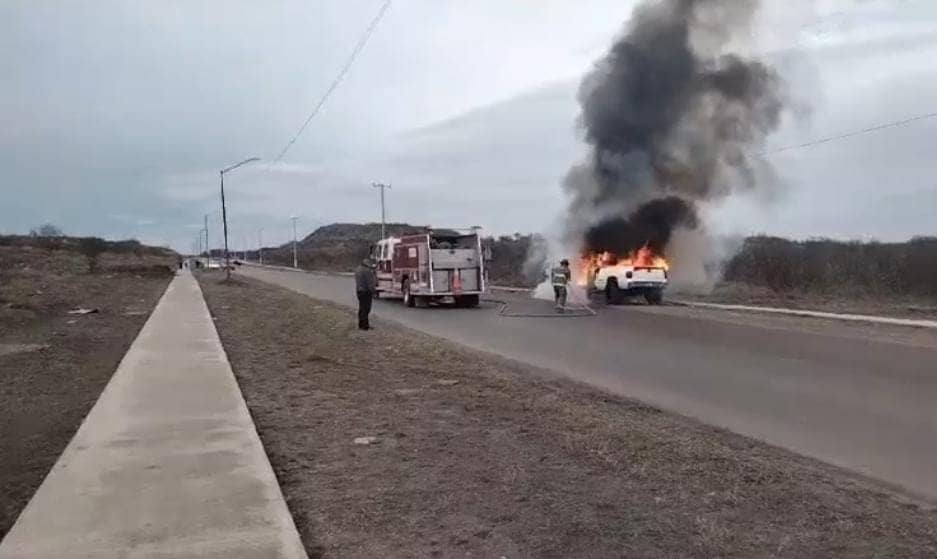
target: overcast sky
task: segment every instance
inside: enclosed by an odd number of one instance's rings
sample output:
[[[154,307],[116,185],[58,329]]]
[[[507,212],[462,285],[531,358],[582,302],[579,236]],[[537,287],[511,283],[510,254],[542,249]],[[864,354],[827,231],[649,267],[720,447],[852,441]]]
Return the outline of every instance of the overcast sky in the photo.
[[[219,242],[218,169],[249,156],[274,159],[328,87],[383,0],[98,0],[94,1],[3,0],[0,13],[0,232],[22,232],[48,221],[70,233],[135,238],[188,251],[208,212],[214,245]],[[300,234],[326,222],[379,220],[378,193],[369,186],[375,180],[394,184],[388,195],[388,219],[438,225],[481,225],[491,232],[541,231],[553,224],[565,205],[559,183],[566,170],[582,156],[575,97],[579,79],[605,51],[628,18],[633,2],[618,0],[397,0],[334,95],[280,164],[245,167],[226,177],[232,245],[255,246],[260,227],[268,244],[289,239],[289,215],[299,215]],[[932,0],[771,0],[745,50],[762,53],[785,73],[799,108],[770,143],[779,148],[937,110],[937,3]],[[711,227],[721,232],[890,239],[937,233],[934,141],[937,118],[824,145],[771,155],[783,185],[771,195],[734,199],[711,212]]]

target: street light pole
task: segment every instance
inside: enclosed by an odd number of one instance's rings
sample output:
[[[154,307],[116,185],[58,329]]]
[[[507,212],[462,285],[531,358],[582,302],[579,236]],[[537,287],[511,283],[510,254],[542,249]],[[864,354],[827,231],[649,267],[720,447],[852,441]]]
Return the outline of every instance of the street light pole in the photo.
[[[259,264],[263,265],[263,252],[262,254],[263,247],[263,243],[262,238],[263,228],[260,228],[258,232],[258,258]]]
[[[386,227],[385,220],[386,222],[385,205],[385,190],[391,188],[391,184],[376,183],[372,183],[372,188],[380,188],[381,212],[381,237],[382,239],[386,238]]]
[[[228,237],[226,215],[226,209],[224,189],[224,171],[220,171],[221,185],[221,195],[222,209],[223,227],[224,249],[224,259],[226,278],[230,279],[230,267],[228,249]]]
[[[211,260],[211,254],[209,238],[208,221],[209,214],[204,214],[204,228],[205,240],[206,262],[206,268],[208,268],[210,264]]]
[[[293,236],[293,267],[298,269],[297,244],[296,223],[297,217],[293,215],[290,219],[292,220]]]
[[[233,170],[245,164],[260,160],[256,157],[252,157],[239,162],[221,170],[220,171],[221,199],[222,205],[223,231],[224,235],[224,251],[226,278],[230,279],[230,258],[228,244],[228,232],[226,216],[226,209],[224,187],[224,174]]]

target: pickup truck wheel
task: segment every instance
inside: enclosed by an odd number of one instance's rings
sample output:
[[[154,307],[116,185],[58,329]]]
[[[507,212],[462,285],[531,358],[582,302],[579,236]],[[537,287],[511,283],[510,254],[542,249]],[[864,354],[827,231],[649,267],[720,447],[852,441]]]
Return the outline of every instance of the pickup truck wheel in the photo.
[[[658,305],[662,303],[663,295],[663,291],[659,289],[654,289],[656,290],[647,291],[644,296],[648,304],[654,305]]]
[[[606,288],[606,303],[612,305],[621,305],[624,301],[624,295],[620,289],[616,278],[610,278],[607,283]]]
[[[415,306],[416,301],[414,296],[410,293],[410,283],[408,279],[404,280],[402,288],[403,296],[403,300],[406,306],[411,308]]]

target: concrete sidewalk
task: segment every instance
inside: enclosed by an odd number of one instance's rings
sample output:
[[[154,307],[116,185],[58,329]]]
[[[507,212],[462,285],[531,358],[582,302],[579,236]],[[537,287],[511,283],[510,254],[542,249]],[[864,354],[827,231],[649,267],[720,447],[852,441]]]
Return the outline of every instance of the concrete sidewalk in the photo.
[[[196,282],[189,273],[182,273],[174,279],[87,418],[1,544],[0,558],[133,557],[302,558],[306,555]]]

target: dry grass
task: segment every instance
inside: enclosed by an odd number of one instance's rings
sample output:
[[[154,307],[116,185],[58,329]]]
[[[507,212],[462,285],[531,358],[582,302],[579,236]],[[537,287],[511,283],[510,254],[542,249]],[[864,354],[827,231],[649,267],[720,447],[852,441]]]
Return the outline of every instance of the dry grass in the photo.
[[[685,294],[675,290],[670,294],[670,298],[696,300],[715,303],[749,305],[843,313],[863,314],[904,318],[919,318],[926,319],[937,318],[937,299],[921,296],[912,296],[893,294],[887,297],[877,297],[857,295],[851,296],[834,294],[812,293],[797,291],[775,291],[769,288],[734,282],[726,282],[718,285],[708,294],[691,293]]]
[[[146,275],[106,272],[92,275],[87,272],[87,262],[79,253],[18,246],[0,246],[0,537],[9,530],[19,513],[54,463],[95,401],[171,278],[165,264],[160,275]],[[94,308],[100,312],[83,316],[68,315],[68,311],[77,307]],[[115,261],[132,264],[136,262],[123,257]]]

